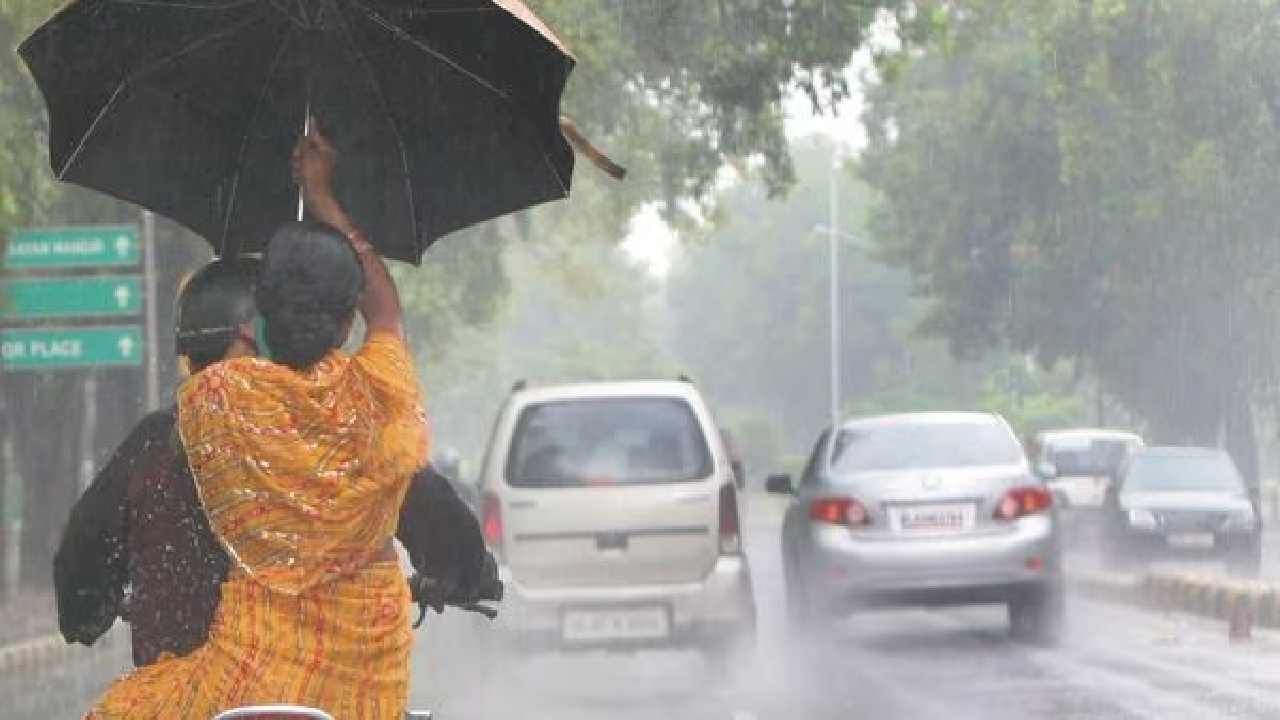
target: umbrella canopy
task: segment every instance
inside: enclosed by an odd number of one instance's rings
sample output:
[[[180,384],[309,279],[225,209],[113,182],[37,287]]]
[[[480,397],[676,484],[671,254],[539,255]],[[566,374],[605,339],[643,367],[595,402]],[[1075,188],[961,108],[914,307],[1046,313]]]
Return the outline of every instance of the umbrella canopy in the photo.
[[[57,177],[133,202],[180,222],[208,240],[220,256],[259,251],[278,225],[297,217],[297,191],[291,179],[290,154],[309,109],[340,151],[337,195],[385,256],[416,263],[430,243],[450,231],[569,194],[574,155],[559,126],[559,102],[574,61],[551,31],[518,0],[77,0],[36,31],[18,50],[41,88],[49,111],[51,164]]]

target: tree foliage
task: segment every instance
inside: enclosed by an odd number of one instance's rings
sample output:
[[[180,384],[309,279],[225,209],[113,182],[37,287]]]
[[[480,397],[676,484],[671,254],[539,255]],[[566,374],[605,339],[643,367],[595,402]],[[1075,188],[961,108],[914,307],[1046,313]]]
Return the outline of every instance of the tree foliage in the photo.
[[[860,170],[881,195],[873,227],[885,256],[912,270],[917,292],[933,302],[923,327],[946,338],[961,356],[1003,346],[1035,352],[1047,366],[1060,357],[1076,358],[1113,395],[1147,419],[1157,440],[1214,443],[1223,433],[1247,473],[1253,468],[1252,406],[1261,391],[1274,386],[1276,327],[1268,309],[1280,285],[1280,245],[1276,241],[1280,156],[1276,72],[1280,4],[1270,0],[1206,3],[1189,0],[1048,0],[1036,4],[987,0],[951,6],[942,29],[925,49],[887,59],[893,77],[872,92],[866,117],[871,144]]]
[[[565,363],[548,374],[583,374],[630,356],[633,369],[662,366],[656,349],[610,323],[633,322],[622,315],[595,315],[594,299],[575,304],[553,294],[533,302],[521,283],[578,282],[600,270],[610,293],[629,293],[627,273],[609,269],[612,261],[590,253],[611,254],[639,209],[657,202],[675,224],[701,216],[721,167],[746,158],[763,158],[765,184],[774,195],[788,187],[792,170],[782,126],[782,97],[795,86],[809,92],[817,106],[829,107],[847,92],[841,72],[881,7],[897,7],[897,0],[794,0],[766,3],[746,0],[545,0],[529,4],[555,27],[579,60],[564,105],[586,134],[632,170],[626,183],[614,183],[584,164],[575,177],[573,199],[460,232],[433,247],[420,270],[396,269],[408,307],[408,326],[421,354],[438,364],[458,352],[455,365],[491,366],[472,378],[491,380],[511,368],[482,353],[485,323],[503,313],[509,290],[531,305],[515,308],[522,313],[565,301],[562,312],[579,324],[577,332],[531,334],[518,339],[530,347],[556,337],[547,350]],[[134,221],[137,208],[53,181],[47,162],[47,123],[41,98],[13,51],[19,42],[63,3],[59,0],[0,0],[0,127],[0,244],[16,227]],[[18,437],[19,465],[31,479],[58,476],[58,481],[28,483],[27,508],[40,508],[40,518],[26,522],[27,547],[50,548],[75,485],[77,457],[62,448],[27,442]],[[3,415],[51,417],[77,428],[82,375],[27,374],[5,378]],[[161,326],[172,327],[169,304],[181,275],[209,258],[205,245],[180,228],[161,222]],[[109,382],[113,416],[126,420],[139,412],[142,393],[132,377]],[[97,460],[118,441],[128,422],[103,424]],[[537,257],[537,271],[507,266],[508,257]],[[37,555],[27,564],[35,573],[48,564]],[[163,331],[159,347],[173,347]]]

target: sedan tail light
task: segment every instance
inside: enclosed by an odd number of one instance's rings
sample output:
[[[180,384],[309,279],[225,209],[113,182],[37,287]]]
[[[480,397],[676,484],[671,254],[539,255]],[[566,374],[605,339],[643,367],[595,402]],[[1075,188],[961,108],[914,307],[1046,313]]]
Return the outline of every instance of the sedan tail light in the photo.
[[[858,527],[870,524],[870,516],[865,506],[856,499],[845,497],[841,498],[820,498],[812,501],[809,508],[809,518],[813,521],[828,524]]]
[[[503,541],[503,526],[501,510],[501,502],[498,496],[492,493],[487,493],[483,496],[481,516],[481,528],[484,539],[489,548],[496,554],[500,554]]]
[[[995,519],[1005,521],[1011,521],[1017,518],[1048,511],[1052,504],[1052,496],[1048,489],[1041,487],[1028,486],[1014,488],[1008,491],[997,505],[994,515]]]

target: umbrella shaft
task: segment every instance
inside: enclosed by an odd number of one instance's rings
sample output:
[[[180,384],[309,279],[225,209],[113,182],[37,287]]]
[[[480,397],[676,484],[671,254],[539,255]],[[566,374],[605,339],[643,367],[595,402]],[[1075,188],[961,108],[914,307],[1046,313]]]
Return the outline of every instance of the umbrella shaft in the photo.
[[[308,83],[308,96],[304,113],[303,132],[304,137],[310,133],[311,127],[310,89]],[[299,183],[296,219],[299,223],[303,221],[305,212],[305,203],[302,185]]]

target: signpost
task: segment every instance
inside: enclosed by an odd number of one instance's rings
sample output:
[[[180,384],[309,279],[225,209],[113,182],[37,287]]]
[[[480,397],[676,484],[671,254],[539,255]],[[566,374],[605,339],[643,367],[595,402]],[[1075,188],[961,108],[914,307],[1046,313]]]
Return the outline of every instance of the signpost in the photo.
[[[79,372],[85,396],[84,415],[80,428],[81,490],[88,484],[95,463],[94,450],[97,437],[97,378],[93,370],[106,368],[146,370],[148,410],[156,407],[155,309],[155,283],[150,214],[143,213],[144,236],[135,225],[28,229],[13,233],[5,245],[0,267],[0,367],[6,372]],[[6,551],[0,559],[0,591],[13,592],[20,569],[21,504],[14,499],[21,496],[23,479],[15,471],[12,438],[3,438],[3,484],[5,518],[0,518],[0,530],[11,534],[4,543]],[[146,333],[140,323],[145,311]]]
[[[141,276],[91,276],[79,278],[15,279],[5,283],[0,299],[0,319],[26,319],[84,317],[132,316],[141,314],[143,297]]]
[[[144,333],[140,324],[119,324],[123,320],[153,314],[150,286],[145,275],[123,272],[143,266],[145,244],[136,225],[25,229],[13,233],[4,251],[4,275],[0,290],[0,364],[6,371],[42,371],[112,367],[141,368],[146,360],[148,336],[155,334],[151,327]],[[109,270],[110,274],[92,273],[96,270]]]
[[[0,355],[7,370],[42,370],[99,367],[138,367],[142,366],[145,347],[140,324],[123,326],[15,329],[0,330]]]
[[[10,237],[3,260],[4,267],[9,270],[120,267],[136,267],[141,261],[141,244],[137,228],[133,226],[102,226],[19,230]]]

